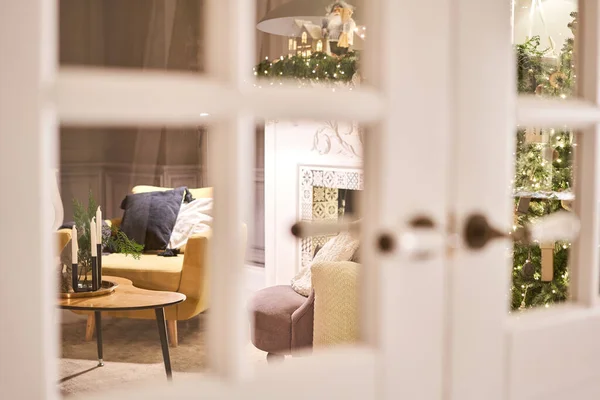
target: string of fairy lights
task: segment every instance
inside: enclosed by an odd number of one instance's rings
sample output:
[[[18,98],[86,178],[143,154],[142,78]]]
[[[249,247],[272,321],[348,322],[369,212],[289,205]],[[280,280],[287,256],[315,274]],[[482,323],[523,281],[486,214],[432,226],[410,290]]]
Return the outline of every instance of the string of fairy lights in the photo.
[[[315,85],[330,86],[334,89],[344,87],[352,87],[360,84],[360,76],[358,72],[359,52],[352,51],[342,56],[332,56],[322,52],[317,52],[305,57],[301,55],[295,55],[281,56],[277,59],[271,60],[267,57],[253,69],[254,75],[259,78],[254,85],[260,87],[264,84],[273,85],[277,84],[281,85],[293,82],[299,87],[311,87]]]

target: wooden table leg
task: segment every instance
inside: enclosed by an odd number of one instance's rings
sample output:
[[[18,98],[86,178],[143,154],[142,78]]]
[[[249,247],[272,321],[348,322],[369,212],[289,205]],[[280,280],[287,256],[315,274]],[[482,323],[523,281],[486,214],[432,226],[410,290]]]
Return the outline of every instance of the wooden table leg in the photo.
[[[167,335],[165,318],[164,313],[164,308],[156,308],[155,311],[158,328],[162,348],[163,358],[167,377],[170,381],[172,378],[172,374]]]
[[[99,311],[95,311],[95,316],[96,338],[97,342],[98,362],[99,360],[98,366],[100,367],[104,366],[103,359],[103,345],[102,341],[101,318],[101,312]]]

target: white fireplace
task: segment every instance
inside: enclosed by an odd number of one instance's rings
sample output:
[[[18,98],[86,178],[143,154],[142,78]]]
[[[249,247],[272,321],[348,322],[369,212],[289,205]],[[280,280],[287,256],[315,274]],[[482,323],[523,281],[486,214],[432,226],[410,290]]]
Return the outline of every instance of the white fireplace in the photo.
[[[363,190],[362,155],[362,133],[356,124],[327,121],[305,121],[301,122],[287,121],[269,121],[265,128],[265,261],[266,285],[288,284],[303,264],[310,260],[316,243],[308,239],[301,241],[291,235],[291,226],[299,220],[313,220],[321,214],[321,205],[314,206],[315,194],[319,197],[322,190],[326,196],[325,189],[338,189]],[[329,210],[329,216],[333,215],[333,211]]]
[[[303,221],[311,221],[315,220],[336,222],[342,213],[340,209],[340,191],[358,191],[364,189],[364,180],[362,168],[311,166],[299,166],[299,187],[298,214]],[[304,266],[311,262],[316,248],[325,244],[329,237],[324,236],[300,239],[298,244],[299,248],[299,266]]]

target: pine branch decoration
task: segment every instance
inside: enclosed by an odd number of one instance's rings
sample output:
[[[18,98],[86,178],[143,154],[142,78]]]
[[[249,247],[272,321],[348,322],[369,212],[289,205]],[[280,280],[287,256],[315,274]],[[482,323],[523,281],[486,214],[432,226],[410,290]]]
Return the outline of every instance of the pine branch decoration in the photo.
[[[111,227],[112,234],[107,240],[107,245],[114,249],[119,253],[122,253],[126,255],[131,255],[135,259],[140,259],[141,252],[143,251],[144,245],[138,243],[134,240],[128,238],[126,234],[115,227]]]
[[[98,205],[94,198],[92,191],[90,190],[88,197],[87,207],[77,199],[73,199],[74,220],[78,233],[78,244],[79,246],[78,259],[79,264],[82,268],[82,274],[87,275],[91,269],[91,244],[90,221],[96,216],[96,212]],[[112,226],[110,235],[102,235],[102,245],[110,247],[115,252],[125,254],[126,256],[131,255],[134,259],[139,259],[143,250],[144,246],[127,237],[127,235],[116,227]],[[102,224],[103,220],[96,223]]]

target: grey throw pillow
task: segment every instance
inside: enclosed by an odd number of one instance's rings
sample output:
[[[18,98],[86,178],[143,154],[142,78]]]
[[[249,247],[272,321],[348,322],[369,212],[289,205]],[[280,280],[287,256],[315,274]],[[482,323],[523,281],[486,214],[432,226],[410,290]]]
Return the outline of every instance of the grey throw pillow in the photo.
[[[180,209],[186,190],[185,186],[170,191],[141,193],[128,195],[122,202],[121,207],[124,211],[124,213],[121,225],[121,230],[131,239],[144,245],[144,251],[159,250],[164,250],[166,249]]]

